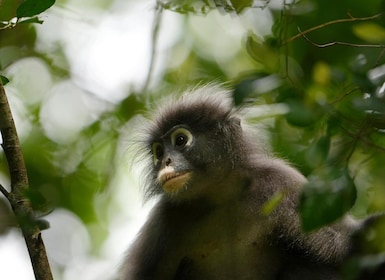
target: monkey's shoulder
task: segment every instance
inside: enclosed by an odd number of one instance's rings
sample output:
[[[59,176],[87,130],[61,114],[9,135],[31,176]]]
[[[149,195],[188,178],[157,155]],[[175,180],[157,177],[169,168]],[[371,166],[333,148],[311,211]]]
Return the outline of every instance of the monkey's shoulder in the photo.
[[[253,186],[256,191],[261,190],[265,191],[290,190],[298,191],[307,181],[306,179],[299,171],[283,160],[275,158],[267,158],[259,159],[257,158],[252,161],[254,162],[248,170],[247,172]]]

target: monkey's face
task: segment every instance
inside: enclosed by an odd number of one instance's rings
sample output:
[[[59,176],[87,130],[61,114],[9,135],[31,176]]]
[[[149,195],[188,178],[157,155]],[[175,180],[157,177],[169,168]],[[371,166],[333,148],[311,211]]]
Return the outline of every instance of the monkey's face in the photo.
[[[223,95],[205,94],[203,95],[186,95],[178,101],[172,102],[157,112],[149,123],[145,140],[146,155],[152,157],[152,163],[149,169],[146,169],[146,190],[149,195],[160,194],[165,194],[175,200],[192,200],[200,198],[208,199],[218,194],[213,190],[220,188],[235,169],[242,170],[241,163],[246,156],[243,152],[243,134],[240,119],[232,113],[231,101]]]
[[[223,129],[223,125],[211,126],[199,126],[193,129],[188,124],[178,124],[168,129],[166,133],[156,136],[149,142],[153,161],[152,177],[156,188],[161,188],[164,193],[173,199],[178,200],[191,200],[197,198],[208,197],[217,195],[214,191],[214,186],[220,186],[223,179],[230,174],[233,167],[232,159],[234,159],[234,151],[231,138],[230,127],[239,127],[239,121],[230,120],[227,124],[226,129]],[[224,130],[230,135],[225,135]]]
[[[195,140],[192,133],[187,126],[177,125],[161,136],[159,140],[153,142],[151,147],[156,175],[156,179],[166,193],[174,195],[184,188],[186,189],[192,177],[194,168],[186,157],[186,156],[191,150]]]

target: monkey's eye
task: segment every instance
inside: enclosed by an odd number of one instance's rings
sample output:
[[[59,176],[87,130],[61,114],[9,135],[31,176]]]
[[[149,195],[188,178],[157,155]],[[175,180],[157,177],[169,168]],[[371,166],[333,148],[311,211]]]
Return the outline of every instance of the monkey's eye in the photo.
[[[156,165],[158,162],[163,156],[164,152],[163,147],[160,143],[156,142],[152,144],[152,151],[154,164]]]
[[[180,148],[191,145],[193,138],[191,132],[184,128],[179,128],[172,132],[171,137],[171,141],[173,146]]]
[[[184,146],[187,142],[188,140],[186,136],[182,134],[178,135],[175,139],[175,146],[179,146],[180,147]]]

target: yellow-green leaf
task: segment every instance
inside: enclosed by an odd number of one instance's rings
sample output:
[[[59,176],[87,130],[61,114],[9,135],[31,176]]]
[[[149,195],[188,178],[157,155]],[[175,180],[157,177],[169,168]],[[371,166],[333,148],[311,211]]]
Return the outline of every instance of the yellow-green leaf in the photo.
[[[284,193],[282,191],[278,191],[274,193],[267,202],[263,205],[262,209],[262,213],[267,216],[272,212],[273,212],[275,208],[279,205],[284,197]]]
[[[354,26],[353,27],[353,32],[356,36],[365,41],[372,43],[381,43],[385,42],[385,28],[377,24],[373,23],[362,23]]]

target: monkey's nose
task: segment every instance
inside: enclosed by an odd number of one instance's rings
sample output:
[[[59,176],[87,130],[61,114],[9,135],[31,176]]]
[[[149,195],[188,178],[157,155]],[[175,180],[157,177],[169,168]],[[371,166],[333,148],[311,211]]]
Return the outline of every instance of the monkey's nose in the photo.
[[[166,166],[169,166],[171,163],[171,158],[167,158],[165,162]]]

